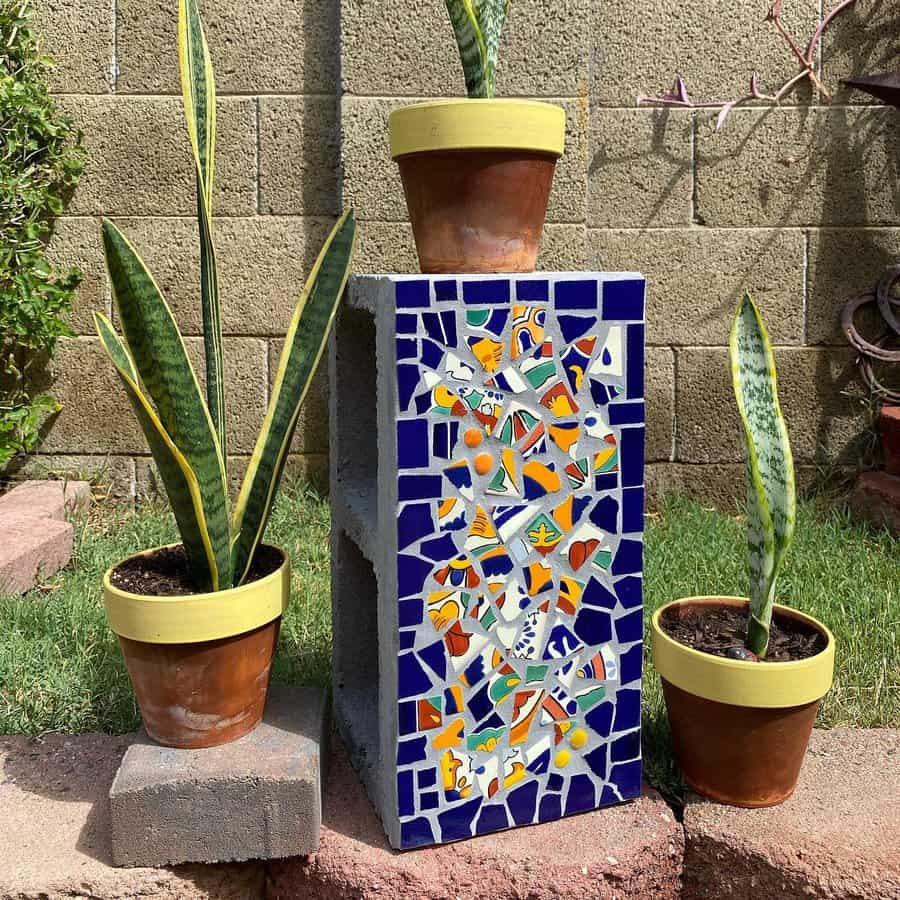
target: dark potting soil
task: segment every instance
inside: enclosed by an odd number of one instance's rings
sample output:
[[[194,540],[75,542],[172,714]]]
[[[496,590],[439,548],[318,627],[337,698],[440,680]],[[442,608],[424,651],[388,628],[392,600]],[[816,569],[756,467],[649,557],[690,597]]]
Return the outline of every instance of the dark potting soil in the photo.
[[[111,583],[121,590],[146,596],[185,596],[201,593],[190,580],[186,554],[182,545],[157,549],[152,553],[128,559],[115,568],[111,575]],[[245,583],[253,582],[277,570],[283,561],[283,554],[273,546],[262,545],[257,550]]]
[[[728,607],[711,608],[701,609],[669,610],[660,617],[660,625],[667,635],[690,648],[713,655],[723,657],[733,656],[735,649],[743,648],[747,629],[747,609]],[[804,623],[780,615],[776,611],[772,620],[767,654],[762,662],[781,662],[799,660],[814,656],[825,649],[827,642],[822,634]]]

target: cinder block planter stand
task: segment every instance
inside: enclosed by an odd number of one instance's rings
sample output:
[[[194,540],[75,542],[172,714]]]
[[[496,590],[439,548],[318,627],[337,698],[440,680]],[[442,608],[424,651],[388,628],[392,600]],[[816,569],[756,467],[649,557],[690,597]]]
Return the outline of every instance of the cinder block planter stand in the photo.
[[[638,797],[641,787],[640,738],[644,404],[643,397],[644,281],[634,274],[544,273],[514,276],[390,276],[355,278],[331,343],[334,675],[335,717],[393,846],[406,849],[554,819]]]

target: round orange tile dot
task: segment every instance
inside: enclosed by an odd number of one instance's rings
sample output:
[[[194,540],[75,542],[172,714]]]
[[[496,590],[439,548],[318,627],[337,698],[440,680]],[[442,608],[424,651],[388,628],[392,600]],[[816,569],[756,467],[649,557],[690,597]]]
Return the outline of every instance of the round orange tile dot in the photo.
[[[565,768],[570,761],[571,755],[569,751],[565,749],[558,751],[555,757],[555,765],[560,768]]]
[[[577,729],[572,732],[570,742],[572,747],[577,750],[583,748],[587,742],[588,738],[587,733],[582,729]]]
[[[476,455],[474,459],[474,464],[476,472],[480,475],[488,475],[492,468],[494,460],[491,454],[486,452],[483,452]]]
[[[477,448],[482,442],[483,438],[483,434],[481,430],[474,428],[470,428],[465,431],[464,436],[464,441],[467,446],[471,448]]]

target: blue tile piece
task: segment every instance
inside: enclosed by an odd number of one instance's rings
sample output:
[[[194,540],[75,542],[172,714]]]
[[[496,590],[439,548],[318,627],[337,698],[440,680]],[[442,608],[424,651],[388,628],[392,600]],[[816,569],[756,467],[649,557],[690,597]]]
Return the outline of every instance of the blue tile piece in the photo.
[[[620,644],[627,644],[633,641],[638,641],[642,639],[643,620],[642,611],[638,609],[623,616],[616,620],[615,627],[617,638]]]
[[[399,711],[399,720],[398,725],[400,735],[410,735],[418,730],[416,703],[413,701],[400,703],[398,707]]]
[[[605,806],[620,803],[623,799],[610,784],[604,785],[600,800],[600,805]]]
[[[432,514],[431,503],[417,503],[404,506],[399,513],[397,530],[398,538],[398,549],[402,549],[434,532],[436,527]]]
[[[619,505],[616,499],[611,496],[607,496],[600,499],[594,506],[589,515],[590,521],[599,528],[604,531],[611,533],[617,533],[618,529],[618,515]]]
[[[595,609],[585,608],[579,611],[575,621],[575,634],[587,645],[595,645],[607,643],[612,638],[612,628],[609,613]]]
[[[617,391],[603,382],[590,378],[590,390],[592,399],[596,407],[604,407],[608,405],[611,399],[618,395]]]
[[[444,357],[444,351],[440,345],[433,341],[423,338],[421,342],[420,361],[426,366],[434,370],[438,370]]]
[[[562,811],[561,798],[557,795],[546,795],[542,797],[539,809],[538,821],[542,823],[556,820],[562,817]]]
[[[397,309],[430,308],[430,294],[429,283],[427,279],[419,279],[415,280],[397,281],[395,296]]]
[[[402,699],[424,694],[432,688],[433,682],[416,657],[414,653],[408,652],[399,654],[398,659],[398,696]]]
[[[399,766],[411,765],[418,762],[423,761],[427,758],[426,748],[427,744],[427,738],[423,737],[418,737],[398,742],[398,755],[397,762]]]
[[[596,774],[598,778],[605,781],[607,777],[607,769],[608,763],[607,744],[603,743],[597,747],[585,756],[585,761],[591,770]]]
[[[484,834],[503,829],[509,827],[509,820],[506,809],[502,804],[490,804],[483,807],[476,826],[476,834]]]
[[[397,366],[397,380],[399,404],[401,411],[407,411],[411,400],[420,382],[420,368],[416,365],[406,364],[402,364]]]
[[[612,726],[614,711],[614,707],[612,702],[604,701],[586,714],[585,720],[589,727],[595,731],[599,736],[605,738],[609,736]]]
[[[557,792],[561,791],[564,784],[564,779],[560,774],[554,773],[549,776],[547,782],[547,789],[551,791]]]
[[[572,315],[564,315],[562,314],[557,316],[557,321],[561,331],[564,341],[569,344],[584,336],[596,326],[597,322],[596,316]]]
[[[486,578],[491,578],[505,575],[511,572],[514,568],[512,559],[507,555],[484,558],[481,563],[482,570]]]
[[[640,795],[642,767],[640,759],[630,762],[617,764],[612,767],[610,774],[610,781],[616,785],[623,799],[629,799]]]
[[[602,310],[604,319],[608,321],[614,321],[618,320],[640,322],[644,317],[644,302],[645,284],[643,280],[606,280],[603,285],[603,297]]]
[[[624,686],[640,679],[642,671],[642,645],[638,643],[627,651],[621,654],[619,659],[620,681]]]
[[[627,354],[627,361],[626,398],[631,399],[640,399],[644,397],[645,384],[644,379],[644,352],[645,329],[643,324],[628,325],[626,338]]]
[[[420,625],[423,620],[423,611],[424,607],[422,599],[401,600],[398,605],[399,615],[399,627],[411,627]]]
[[[639,757],[641,747],[640,734],[638,730],[634,730],[616,739],[612,742],[610,755],[611,760],[615,763],[633,760]]]
[[[441,537],[423,543],[420,548],[423,555],[434,562],[445,560],[455,557],[458,553],[458,549],[452,535],[446,534]]]
[[[595,491],[601,493],[615,490],[618,485],[618,474],[614,472],[610,473],[602,473],[595,476]]]
[[[401,468],[427,468],[429,463],[428,421],[418,419],[416,420],[401,420],[397,422],[397,444],[399,464]]]
[[[531,762],[527,765],[527,770],[534,774],[542,774],[548,771],[550,763],[550,750],[547,749]]]
[[[644,428],[628,428],[622,430],[620,438],[620,468],[623,487],[638,487],[644,485],[644,467],[645,461]]]
[[[412,770],[401,770],[398,774],[397,778],[398,786],[398,797],[399,811],[401,816],[409,816],[415,814],[414,779]]]
[[[622,533],[634,533],[642,531],[644,519],[644,491],[642,487],[625,488],[622,493],[623,497],[622,506]]]
[[[532,301],[537,302],[549,302],[549,281],[542,279],[519,279],[516,284],[516,296],[517,300],[524,302]]]
[[[612,572],[614,576],[638,573],[642,570],[642,560],[643,546],[640,541],[628,539],[621,540],[612,564]]]
[[[484,280],[467,280],[463,282],[463,299],[466,304],[508,304],[510,300],[510,283],[508,279],[486,279]]]
[[[615,590],[618,597],[624,608],[629,609],[637,607],[642,604],[642,580],[638,577],[626,577],[618,579],[615,583]]]
[[[519,825],[529,824],[534,820],[535,816],[538,785],[537,781],[531,781],[510,791],[507,800],[507,807],[515,823]]]
[[[616,732],[629,730],[638,727],[640,720],[640,690],[624,688],[617,691],[615,701],[614,728]]]
[[[421,794],[420,805],[422,811],[432,810],[438,808],[439,804],[439,794],[435,791],[430,792],[425,792]]]
[[[493,701],[489,694],[489,685],[485,684],[468,700],[468,709],[476,721],[483,719],[493,711],[494,707]]]
[[[419,657],[435,674],[442,681],[446,680],[447,671],[446,668],[446,650],[443,640],[439,640],[434,643],[422,649],[419,653]]]
[[[400,631],[400,650],[410,650],[415,646],[416,632],[412,630]]]
[[[415,339],[407,338],[398,338],[396,341],[396,356],[398,360],[416,358],[418,353],[418,343]]]
[[[472,823],[483,801],[482,797],[478,796],[464,804],[453,807],[445,812],[438,815],[438,820],[441,831],[441,837],[443,841],[450,841],[459,840],[471,836],[472,832]]]
[[[457,282],[454,280],[439,280],[434,283],[436,300],[439,302],[448,302],[457,300]]]
[[[616,596],[604,585],[592,576],[589,580],[582,595],[582,605],[590,607],[599,607],[604,609],[611,610],[615,608],[617,600]]]
[[[432,452],[436,459],[451,460],[458,440],[459,426],[459,421],[438,422],[433,425]]]
[[[442,479],[440,475],[401,475],[398,480],[398,500],[402,502],[414,500],[439,499],[442,495]]]
[[[437,783],[437,770],[434,768],[420,770],[417,775],[418,788],[426,788],[435,786]]]
[[[580,774],[572,777],[566,799],[565,814],[570,815],[592,809],[596,807],[594,786],[590,776]]]
[[[418,327],[418,316],[414,314],[402,313],[396,314],[395,330],[398,335],[413,335],[417,333]]]
[[[398,567],[398,594],[400,598],[408,597],[412,595],[420,593],[423,586],[432,569],[432,563],[414,556],[400,554],[397,559]]]
[[[607,407],[609,424],[615,426],[642,424],[645,420],[645,405],[643,401],[626,401],[624,402],[613,402]]]
[[[559,281],[555,284],[554,295],[554,305],[557,310],[596,310],[598,306],[598,283],[593,280],[576,280],[572,281]]]
[[[412,849],[416,847],[434,843],[435,839],[428,819],[424,817],[401,823],[401,846],[405,849]]]
[[[422,319],[425,330],[429,337],[445,348],[453,349],[457,347],[456,313],[452,310],[444,310],[438,313],[424,313]]]

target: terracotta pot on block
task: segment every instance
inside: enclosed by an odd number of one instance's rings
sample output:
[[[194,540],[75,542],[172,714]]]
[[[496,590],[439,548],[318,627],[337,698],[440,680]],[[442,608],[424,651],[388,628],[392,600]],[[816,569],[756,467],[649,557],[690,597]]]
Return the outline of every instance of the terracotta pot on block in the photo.
[[[282,552],[282,563],[274,572],[239,587],[218,592],[177,597],[143,596],[120,590],[111,583],[112,567],[103,578],[104,599],[110,626],[118,637],[148,736],[165,746],[186,749],[211,747],[231,742],[250,732],[260,722],[264,710],[281,617],[290,597],[290,562]]]
[[[688,785],[697,793],[719,802],[742,807],[762,807],[780,804],[794,792],[821,698],[827,693],[832,683],[835,650],[832,632],[813,618],[783,606],[775,606],[775,617],[809,624],[827,639],[826,649],[814,656],[798,661],[765,663],[728,659],[694,650],[668,636],[659,625],[661,616],[673,610],[677,613],[713,607],[748,607],[747,599],[730,597],[696,597],[669,603],[654,614],[651,625],[653,662],[661,677],[671,729],[674,755]]]
[[[565,110],[555,105],[531,101],[487,99],[431,101],[397,109],[389,119],[391,155],[398,162],[422,273],[506,273],[531,272],[535,268],[556,162],[563,152],[565,137]]]

